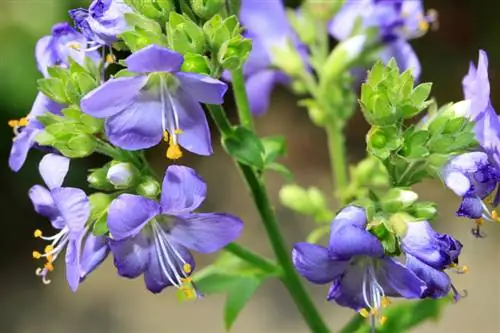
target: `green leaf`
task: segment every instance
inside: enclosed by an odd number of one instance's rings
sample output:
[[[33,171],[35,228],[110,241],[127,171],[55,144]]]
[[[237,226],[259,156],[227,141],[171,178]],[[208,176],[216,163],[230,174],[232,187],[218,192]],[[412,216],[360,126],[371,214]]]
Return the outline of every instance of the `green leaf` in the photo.
[[[222,139],[222,144],[228,154],[232,156],[242,163],[251,166],[255,167],[261,170],[264,168],[264,147],[260,139],[249,129],[239,126],[241,127],[236,127],[230,135]]]
[[[418,106],[422,105],[427,99],[429,97],[432,87],[432,83],[423,83],[414,88],[411,94],[411,101],[413,105]]]
[[[45,78],[37,80],[39,90],[43,93],[48,97],[54,101],[61,104],[68,104],[68,100],[66,96],[64,84],[62,80],[55,78]]]
[[[264,147],[264,155],[265,163],[272,163],[278,158],[286,154],[286,139],[282,136],[275,136],[271,137],[267,137],[260,139]]]
[[[72,104],[79,105],[80,103],[80,99],[81,95],[79,90],[71,80],[67,81],[66,82],[65,89],[65,93],[67,97],[67,100]]]
[[[237,283],[232,286],[227,297],[224,312],[224,318],[225,326],[226,330],[230,330],[240,312],[256,291],[261,284],[263,280],[255,278],[240,278]]]
[[[70,74],[67,69],[63,68],[59,66],[52,66],[47,68],[47,71],[50,76],[50,77],[60,79],[64,82],[65,81],[70,79]]]
[[[286,167],[282,164],[275,162],[273,163],[267,164],[265,167],[266,170],[271,170],[280,173],[284,178],[286,182],[293,182],[294,178],[294,176],[292,172]]]

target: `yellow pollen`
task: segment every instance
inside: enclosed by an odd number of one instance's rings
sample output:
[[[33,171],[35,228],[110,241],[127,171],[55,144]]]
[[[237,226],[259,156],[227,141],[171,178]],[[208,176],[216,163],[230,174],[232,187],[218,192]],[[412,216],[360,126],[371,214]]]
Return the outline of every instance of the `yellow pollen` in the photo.
[[[29,121],[26,116],[17,120],[16,119],[10,120],[8,122],[8,126],[12,128],[23,127],[27,125]]]
[[[47,269],[49,271],[53,271],[54,269],[54,267],[52,263],[51,262],[47,262],[44,266],[46,270]]]
[[[370,312],[365,308],[363,308],[358,311],[358,312],[362,317],[367,318],[370,316]]]
[[[81,49],[81,44],[77,42],[71,42],[67,44],[68,47],[73,49],[77,51],[80,51]]]
[[[176,160],[182,157],[183,154],[178,144],[170,144],[166,152],[166,157],[172,160]]]
[[[382,307],[384,308],[388,307],[391,303],[390,299],[388,297],[384,296],[383,298],[382,296],[381,303]]]
[[[468,273],[469,271],[469,270],[468,266],[464,265],[463,266],[457,267],[457,270],[462,273]]]
[[[497,212],[495,211],[497,210],[493,210],[491,214],[492,219],[496,222],[500,222],[500,218]]]
[[[37,228],[34,232],[34,237],[37,238],[43,237],[42,236],[42,231],[38,229]]]
[[[382,316],[379,318],[379,322],[381,326],[385,324],[386,323],[388,318],[386,317],[388,316]]]
[[[191,265],[187,263],[183,265],[183,268],[184,272],[189,273],[191,273],[192,269]]]
[[[115,56],[111,54],[107,54],[106,59],[106,63],[111,64],[115,63],[116,62],[116,58]]]
[[[28,124],[28,120],[27,117],[24,117],[20,119],[19,122],[19,126],[26,126]]]
[[[163,134],[163,139],[165,142],[169,142],[169,133],[166,131],[164,131]]]
[[[54,249],[55,248],[51,245],[47,245],[44,250],[45,253],[48,253],[53,251]]]
[[[428,21],[423,19],[419,21],[419,30],[423,32],[427,32],[429,28],[429,23],[427,22]]]
[[[41,257],[41,253],[37,251],[33,251],[32,255],[34,259],[40,259]]]

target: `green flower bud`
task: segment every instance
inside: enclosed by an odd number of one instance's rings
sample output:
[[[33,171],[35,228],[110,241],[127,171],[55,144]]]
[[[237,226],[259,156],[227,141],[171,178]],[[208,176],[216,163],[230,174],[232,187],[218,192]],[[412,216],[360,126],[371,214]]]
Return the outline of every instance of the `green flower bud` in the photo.
[[[311,16],[308,11],[304,11],[298,12],[294,10],[290,9],[287,12],[289,20],[292,26],[299,37],[299,39],[307,45],[313,45],[316,41],[316,37],[317,35],[315,18]]]
[[[154,199],[160,194],[161,190],[160,183],[153,178],[148,176],[143,178],[140,183],[136,188],[137,194],[138,194],[145,197]]]
[[[199,17],[206,20],[210,18],[220,11],[224,3],[224,0],[190,0],[191,7],[194,13]]]
[[[400,238],[405,236],[408,228],[407,224],[415,221],[415,217],[403,212],[398,212],[400,213],[393,214],[389,219],[388,224],[394,233]]]
[[[271,53],[272,63],[283,71],[289,75],[293,77],[299,76],[305,69],[305,65],[303,60],[294,45],[289,41],[286,42],[272,49]]]
[[[106,211],[113,199],[110,195],[103,193],[95,193],[91,195],[90,194],[89,198],[91,206],[91,220],[96,220],[100,218]]]
[[[118,189],[124,189],[132,187],[137,181],[139,177],[140,173],[138,169],[133,165],[129,163],[113,163],[109,169],[106,176],[109,183],[113,185]]]
[[[307,191],[301,187],[297,185],[286,185],[280,190],[279,195],[280,200],[283,205],[299,213],[307,215],[311,215],[315,213],[317,209],[311,202]]]
[[[392,188],[383,198],[382,196],[381,201],[382,209],[386,212],[397,212],[411,206],[418,198],[418,194],[413,191],[399,188]]]
[[[333,49],[329,56],[323,69],[324,74],[323,78],[326,83],[333,81],[339,78],[340,75],[345,72],[348,67],[360,56],[365,47],[366,41],[366,35],[357,35],[341,42]]]
[[[438,211],[437,210],[437,206],[435,203],[431,202],[418,202],[411,206],[411,207],[408,212],[418,220],[425,220],[429,221],[435,219],[437,216]]]
[[[169,16],[169,20],[166,27],[169,46],[176,51],[183,54],[189,53],[202,54],[205,50],[206,43],[205,42],[205,37],[202,29],[194,22],[190,20],[187,16],[178,14],[172,11]]]
[[[204,56],[197,54],[188,53],[184,57],[184,62],[182,66],[181,71],[186,72],[190,72],[203,74],[210,75],[211,73],[209,64],[209,60]]]
[[[222,65],[224,69],[231,70],[235,70],[239,68],[243,65],[251,51],[252,47],[252,43],[250,39],[245,39],[239,36],[224,43],[221,47],[218,53],[218,62]]]
[[[89,184],[89,186],[95,189],[106,191],[110,191],[114,190],[114,186],[107,180],[107,173],[109,168],[108,166],[104,166],[104,167],[98,169],[90,170],[91,172],[87,177],[87,181]]]

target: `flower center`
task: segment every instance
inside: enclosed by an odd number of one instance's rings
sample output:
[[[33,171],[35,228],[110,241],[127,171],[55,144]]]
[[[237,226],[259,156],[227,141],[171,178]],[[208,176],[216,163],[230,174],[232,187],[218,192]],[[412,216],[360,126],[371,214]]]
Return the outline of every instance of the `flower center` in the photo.
[[[179,123],[179,119],[174,102],[167,83],[168,77],[160,76],[160,90],[162,121],[163,138],[166,143],[167,141],[168,147],[166,153],[166,157],[172,160],[176,160],[182,157],[182,151],[178,142],[178,135],[182,133]],[[172,82],[173,85],[178,83]]]
[[[23,117],[18,120],[12,120],[8,121],[8,125],[13,129],[14,136],[14,140],[21,132],[21,129],[28,125],[28,123],[29,121],[27,117]]]
[[[171,284],[183,292],[187,299],[194,299],[202,296],[196,289],[196,287],[190,276],[192,272],[192,267],[182,256],[170,242],[167,232],[163,229],[157,221],[153,221],[151,225],[153,232],[153,240],[159,265],[162,273]]]
[[[47,274],[54,270],[53,262],[55,261],[60,253],[66,246],[68,242],[68,233],[69,229],[65,226],[60,232],[55,235],[48,237],[43,236],[42,231],[38,229],[34,231],[34,237],[43,239],[43,240],[51,242],[51,244],[46,246],[43,254],[37,251],[33,251],[33,258],[38,259],[44,258],[46,261],[43,268],[39,267],[36,271],[36,275],[41,277],[44,284],[48,284],[52,281],[47,278]]]
[[[380,314],[379,310],[386,307],[390,305],[390,301],[387,296],[386,297],[382,286],[378,282],[376,276],[374,266],[371,258],[370,261],[367,265],[363,277],[362,288],[363,298],[366,307],[359,310],[360,315],[365,318],[372,317],[372,326],[374,326],[374,320],[377,318],[381,326],[387,321],[387,317]]]

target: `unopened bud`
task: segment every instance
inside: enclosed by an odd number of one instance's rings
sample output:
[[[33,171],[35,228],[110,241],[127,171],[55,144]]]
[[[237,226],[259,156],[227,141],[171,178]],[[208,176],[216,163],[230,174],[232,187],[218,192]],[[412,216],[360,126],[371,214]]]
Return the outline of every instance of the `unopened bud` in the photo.
[[[121,189],[132,187],[138,178],[139,172],[136,167],[129,163],[119,163],[112,165],[109,169],[107,173],[107,180],[117,188],[123,188]]]
[[[142,196],[155,199],[159,194],[161,190],[160,183],[153,178],[151,177],[144,177],[136,189],[137,193]]]

